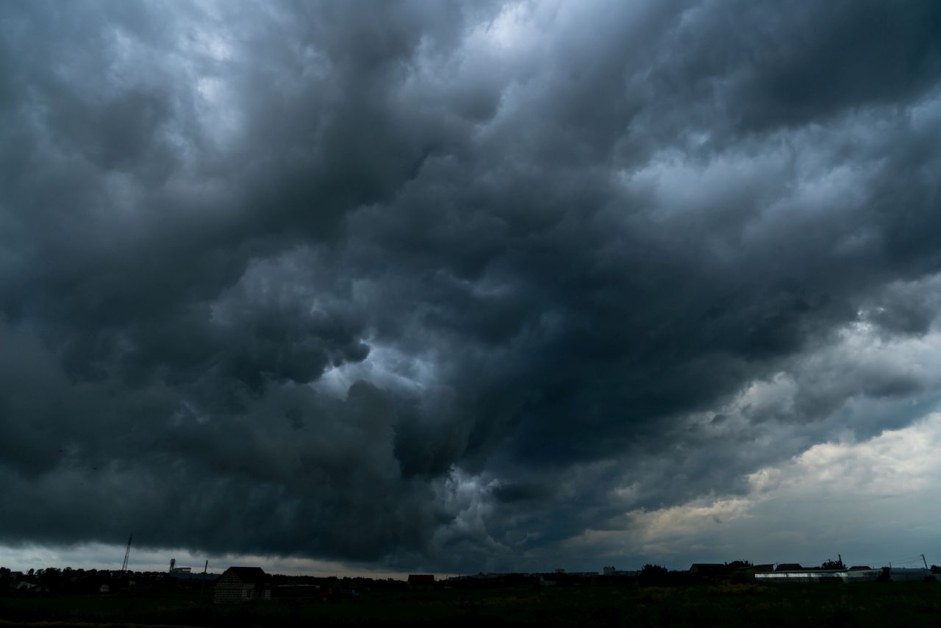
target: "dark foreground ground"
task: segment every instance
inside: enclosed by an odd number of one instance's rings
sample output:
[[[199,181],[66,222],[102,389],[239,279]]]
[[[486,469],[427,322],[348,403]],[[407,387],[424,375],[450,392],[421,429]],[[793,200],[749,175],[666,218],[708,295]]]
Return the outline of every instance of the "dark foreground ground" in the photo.
[[[528,587],[482,590],[439,589],[422,591],[366,592],[349,599],[258,602],[236,606],[213,605],[208,593],[133,595],[0,597],[0,626],[291,626],[415,625],[484,626],[802,626],[941,626],[941,583],[809,584],[756,585],[752,584],[669,586],[613,586],[536,588]]]

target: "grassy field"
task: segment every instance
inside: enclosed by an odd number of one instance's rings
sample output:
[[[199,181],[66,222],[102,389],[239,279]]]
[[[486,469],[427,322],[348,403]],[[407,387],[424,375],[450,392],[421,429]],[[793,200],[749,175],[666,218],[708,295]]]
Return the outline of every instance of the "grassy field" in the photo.
[[[206,595],[181,594],[157,596],[53,596],[0,598],[0,626],[32,624],[47,626],[128,626],[132,625],[169,626],[411,625],[492,626],[873,626],[941,626],[941,583],[867,583],[850,585],[840,584],[737,585],[654,587],[623,586],[619,587],[519,588],[488,590],[439,589],[427,591],[364,593],[357,598],[329,601],[276,601],[234,606],[214,606]]]

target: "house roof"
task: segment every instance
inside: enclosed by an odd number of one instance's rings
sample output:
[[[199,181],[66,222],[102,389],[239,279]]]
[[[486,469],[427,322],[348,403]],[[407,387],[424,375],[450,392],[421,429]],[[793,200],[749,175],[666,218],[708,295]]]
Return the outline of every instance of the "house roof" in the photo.
[[[267,579],[267,575],[260,567],[248,567],[232,566],[227,569],[223,575],[230,574],[234,575],[244,582],[261,582]]]

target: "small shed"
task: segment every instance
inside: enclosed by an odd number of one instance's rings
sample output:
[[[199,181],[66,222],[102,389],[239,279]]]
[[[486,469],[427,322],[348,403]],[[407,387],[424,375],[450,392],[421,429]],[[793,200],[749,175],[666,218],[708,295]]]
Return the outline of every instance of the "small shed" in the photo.
[[[213,599],[214,603],[239,603],[257,600],[271,600],[271,589],[268,585],[268,576],[260,567],[229,567],[215,582]]]

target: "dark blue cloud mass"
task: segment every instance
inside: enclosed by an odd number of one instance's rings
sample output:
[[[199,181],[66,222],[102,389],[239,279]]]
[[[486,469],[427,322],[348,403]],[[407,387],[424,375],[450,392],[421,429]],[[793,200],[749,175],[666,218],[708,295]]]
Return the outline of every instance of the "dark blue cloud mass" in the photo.
[[[838,438],[866,439],[916,422],[932,409],[941,384],[921,367],[904,367],[904,352],[934,346],[941,267],[941,5],[933,1],[755,3],[735,0],[606,2],[402,2],[0,3],[0,543],[113,542],[128,534],[146,546],[362,561],[393,568],[464,570],[556,567],[558,562],[599,565],[613,550],[585,550],[576,540],[630,530],[648,515],[710,497],[726,504],[748,493],[758,472]],[[622,545],[624,561],[650,549]]]

